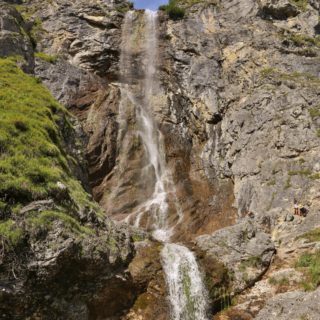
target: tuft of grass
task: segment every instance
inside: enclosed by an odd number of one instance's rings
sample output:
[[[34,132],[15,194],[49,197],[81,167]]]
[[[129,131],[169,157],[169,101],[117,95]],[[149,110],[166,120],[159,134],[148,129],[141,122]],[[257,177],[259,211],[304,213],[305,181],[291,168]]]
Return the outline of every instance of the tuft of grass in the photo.
[[[22,240],[23,236],[23,230],[17,226],[15,221],[11,220],[6,220],[8,221],[2,222],[0,224],[0,238],[4,239],[8,245],[13,246],[15,246]]]
[[[266,67],[260,71],[260,74],[262,78],[271,79],[275,79],[283,81],[292,81],[300,85],[305,86],[314,86],[319,87],[320,83],[320,78],[308,73],[293,72],[291,73],[285,73],[278,69],[269,67]]]
[[[311,117],[312,118],[316,118],[320,117],[320,105],[316,107],[314,107],[309,109],[309,113]]]
[[[312,171],[309,169],[303,169],[299,170],[290,170],[288,173],[289,176],[300,175],[304,176],[308,176],[312,174]]]
[[[278,279],[279,278],[272,277],[271,278],[270,277],[268,281],[271,285],[278,286],[288,286],[289,284],[289,279],[285,277],[282,277]]]
[[[239,270],[244,272],[248,268],[254,268],[259,267],[260,264],[261,266],[261,257],[257,256],[252,256],[246,260],[242,261],[239,266]]]
[[[298,237],[299,238],[304,238],[310,241],[311,242],[315,242],[320,241],[320,228],[316,228],[316,229],[310,231]]]
[[[35,53],[35,56],[40,59],[49,63],[53,64],[57,62],[58,58],[58,56],[56,55],[50,55],[43,52],[39,52]]]
[[[306,11],[307,10],[308,0],[289,0],[290,2],[291,3],[297,7],[302,11]]]
[[[291,34],[285,38],[290,41],[294,44],[294,45],[299,47],[308,46],[314,46],[319,48],[320,46],[320,38],[319,36],[311,37],[308,36],[303,34]]]
[[[304,275],[304,279],[301,284],[306,291],[308,291],[315,290],[320,284],[320,251],[315,252],[317,253],[305,253],[301,255],[295,265],[295,267],[301,271]]]
[[[54,221],[59,221],[63,223],[64,228],[74,233],[81,234],[85,234],[90,235],[94,231],[86,227],[81,226],[79,222],[75,219],[67,214],[61,211],[52,211],[48,210],[50,211],[45,211],[34,213],[27,219],[27,223],[32,230],[48,230],[52,229]]]

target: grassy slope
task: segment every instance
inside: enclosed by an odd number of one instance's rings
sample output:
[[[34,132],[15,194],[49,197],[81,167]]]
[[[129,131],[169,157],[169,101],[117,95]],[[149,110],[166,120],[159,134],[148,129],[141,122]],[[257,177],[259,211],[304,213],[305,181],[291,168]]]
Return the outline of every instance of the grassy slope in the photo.
[[[37,79],[26,74],[17,67],[15,58],[0,59],[0,214],[0,234],[9,244],[16,244],[23,236],[23,232],[18,225],[20,207],[32,201],[53,198],[58,207],[58,211],[32,212],[23,218],[26,223],[35,227],[50,227],[51,222],[57,219],[61,220],[68,227],[76,232],[89,231],[82,228],[76,218],[76,213],[80,207],[95,207],[79,182],[73,177],[68,165],[68,161],[72,161],[69,156],[64,153],[61,129],[67,134],[73,130],[68,120],[67,111],[55,101],[47,89],[39,83]],[[57,182],[63,183],[68,189],[61,196],[61,191],[58,187]]]

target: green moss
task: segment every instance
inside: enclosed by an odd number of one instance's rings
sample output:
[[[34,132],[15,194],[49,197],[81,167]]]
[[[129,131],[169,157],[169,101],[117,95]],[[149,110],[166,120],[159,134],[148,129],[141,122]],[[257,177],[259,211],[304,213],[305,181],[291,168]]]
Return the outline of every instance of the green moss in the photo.
[[[35,56],[40,59],[53,64],[57,62],[58,58],[58,56],[56,55],[49,55],[43,52],[38,52],[34,54],[36,55]]]
[[[304,279],[301,283],[305,290],[315,290],[320,284],[320,251],[315,252],[317,253],[305,253],[301,255],[295,265],[295,266],[298,270],[302,271],[304,275]]]
[[[8,245],[16,246],[22,239],[23,235],[23,230],[16,225],[15,221],[11,220],[6,220],[8,221],[2,222],[0,224],[0,238],[4,239]]]

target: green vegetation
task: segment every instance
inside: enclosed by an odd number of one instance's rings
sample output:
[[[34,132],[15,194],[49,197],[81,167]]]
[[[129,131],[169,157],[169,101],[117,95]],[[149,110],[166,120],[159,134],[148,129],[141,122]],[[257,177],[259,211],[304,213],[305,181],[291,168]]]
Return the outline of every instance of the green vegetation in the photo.
[[[53,64],[57,62],[58,58],[58,56],[56,55],[49,55],[43,52],[38,52],[34,54],[36,55],[35,56],[40,59]]]
[[[43,87],[36,79],[25,74],[17,67],[14,58],[0,59],[0,111],[1,115],[0,124],[0,197],[8,197],[18,201],[28,201],[45,198],[57,192],[56,182],[67,180],[68,165],[61,147],[62,138],[59,134],[57,122],[62,121],[66,122],[66,111],[53,99],[48,90]]]
[[[269,278],[268,282],[272,285],[280,287],[287,286],[289,285],[289,279],[285,277],[278,278],[272,277],[270,278]]]
[[[306,11],[308,3],[308,0],[288,0],[302,11]]]
[[[0,59],[0,197],[0,211],[14,212],[18,220],[23,218],[28,226],[37,229],[50,229],[54,220],[60,220],[67,229],[73,232],[89,234],[90,230],[81,226],[71,215],[83,208],[93,209],[99,213],[98,205],[92,202],[91,198],[84,190],[80,182],[73,177],[69,165],[69,161],[77,162],[64,152],[65,140],[61,133],[69,134],[73,129],[68,119],[68,112],[56,102],[49,92],[37,79],[26,74],[16,66],[17,57]],[[31,201],[47,199],[52,198],[59,207],[54,211],[44,211],[40,213],[31,212],[25,217],[19,217],[20,208]],[[17,243],[21,233],[11,219],[1,224],[0,234],[13,244]],[[58,182],[66,186],[66,190],[61,191]]]
[[[81,226],[77,220],[70,216],[62,212],[50,211],[44,211],[40,212],[34,213],[28,218],[27,223],[31,229],[35,231],[44,230],[49,230],[52,228],[54,221],[58,220],[63,223],[64,228],[70,231],[75,233],[86,234],[92,234],[93,231],[91,229]]]
[[[261,263],[261,257],[257,256],[252,256],[246,260],[242,261],[239,266],[239,270],[243,272],[246,271],[247,268],[254,268],[259,267],[259,266]]]
[[[293,81],[298,84],[305,86],[314,86],[319,87],[320,85],[320,78],[308,73],[293,72],[291,73],[285,73],[280,70],[276,69],[277,68],[266,67],[260,71],[260,74],[262,78],[275,79],[285,81],[285,80],[289,81]]]
[[[301,284],[305,290],[309,291],[311,290],[315,290],[320,284],[320,251],[315,252],[317,253],[305,253],[301,255],[295,265],[296,268],[301,271],[304,275],[304,279],[301,283]]]
[[[317,106],[309,109],[309,113],[312,118],[316,118],[320,117],[320,105]]]
[[[173,20],[177,20],[182,19],[185,15],[185,9],[179,5],[179,1],[177,0],[169,0],[169,4],[167,5],[160,6],[159,9],[164,11],[168,14],[169,18]]]
[[[311,37],[308,36],[303,34],[290,34],[290,35],[285,37],[287,41],[288,40],[291,41],[294,45],[302,47],[303,46],[313,46],[320,47],[320,38],[319,36]]]
[[[289,176],[300,175],[308,176],[312,174],[312,171],[309,169],[302,169],[300,170],[292,170],[288,172]]]
[[[311,242],[315,242],[320,241],[320,228],[317,228],[313,230],[306,233],[301,236],[297,237],[300,238],[304,238],[310,241]]]
[[[21,240],[23,236],[23,232],[22,229],[17,226],[15,221],[11,220],[6,220],[8,221],[2,222],[0,224],[0,238],[1,240],[5,240],[6,244],[10,246],[14,246],[18,244]]]

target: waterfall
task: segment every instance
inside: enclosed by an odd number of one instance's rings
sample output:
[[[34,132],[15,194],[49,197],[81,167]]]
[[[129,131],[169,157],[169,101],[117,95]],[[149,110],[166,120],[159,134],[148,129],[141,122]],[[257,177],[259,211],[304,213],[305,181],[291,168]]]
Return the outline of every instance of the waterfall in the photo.
[[[206,290],[203,285],[195,257],[189,249],[181,245],[169,243],[175,225],[169,226],[168,218],[169,202],[174,209],[177,216],[177,223],[182,222],[182,212],[179,205],[170,172],[166,165],[165,152],[163,137],[157,125],[154,115],[154,110],[163,95],[157,74],[159,60],[158,53],[158,17],[156,12],[146,10],[141,23],[140,19],[140,13],[130,11],[126,15],[122,32],[122,51],[120,61],[120,72],[122,76],[121,93],[121,100],[119,108],[119,130],[117,142],[122,149],[127,147],[128,117],[129,108],[133,106],[135,111],[135,136],[139,137],[142,144],[146,161],[140,169],[142,178],[153,183],[147,186],[153,189],[149,197],[134,209],[125,221],[141,228],[141,221],[147,219],[149,228],[157,240],[164,242],[164,247],[161,253],[161,257],[169,293],[172,320],[205,320],[207,307]],[[136,19],[140,27],[143,26],[144,34],[134,34]],[[119,164],[120,167],[125,167],[125,164]],[[134,67],[139,63],[139,68]]]
[[[169,289],[169,298],[171,306],[171,310],[172,320],[206,320],[207,318],[206,314],[207,310],[206,290],[204,287],[195,257],[191,251],[185,247],[177,244],[167,243],[161,253],[163,262],[163,266],[166,277],[166,281]]]

